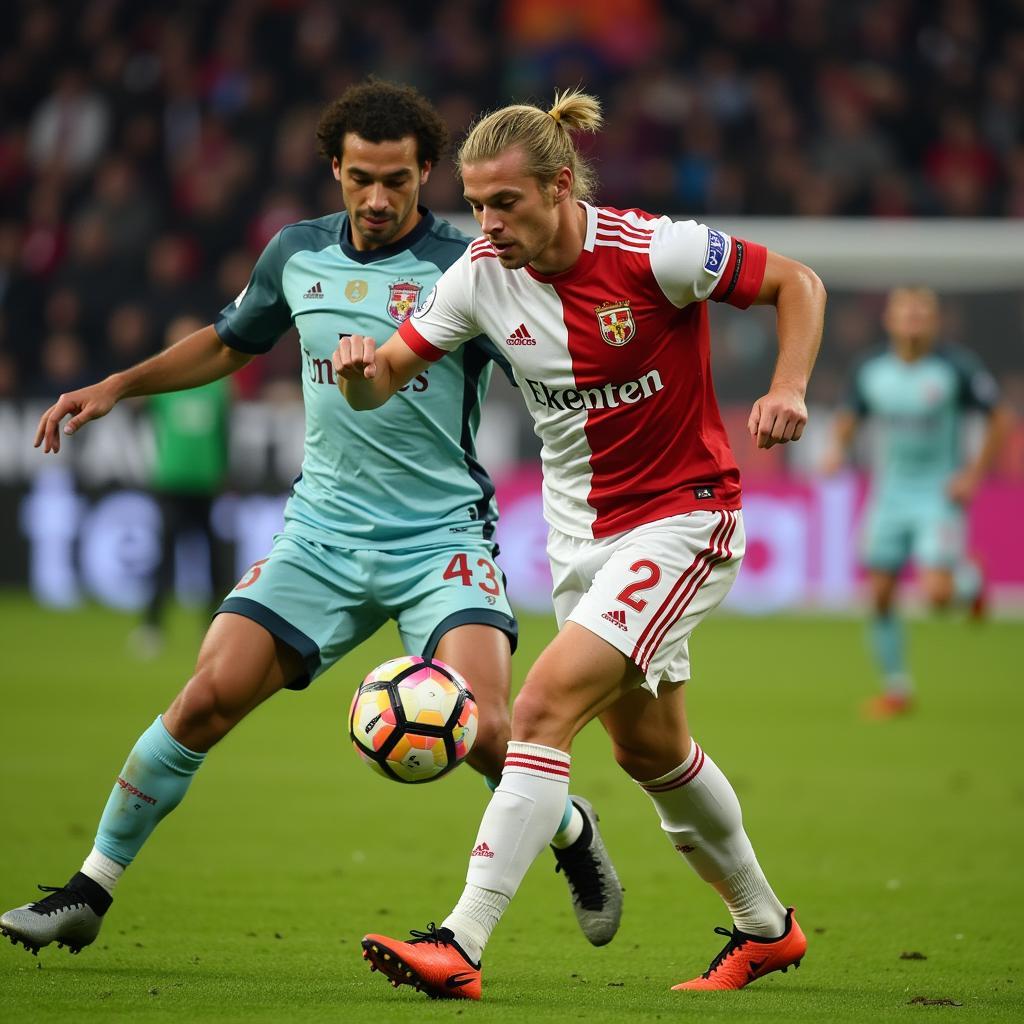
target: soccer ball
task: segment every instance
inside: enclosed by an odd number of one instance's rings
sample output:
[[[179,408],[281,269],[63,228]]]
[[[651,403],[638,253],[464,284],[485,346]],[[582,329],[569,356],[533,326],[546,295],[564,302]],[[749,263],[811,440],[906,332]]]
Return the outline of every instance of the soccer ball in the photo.
[[[370,672],[354,694],[349,715],[349,733],[356,750],[365,763],[382,775],[395,781],[413,784],[431,781],[451,772],[468,754],[476,738],[478,713],[474,697],[466,683],[454,669],[438,660],[407,656],[387,661]]]

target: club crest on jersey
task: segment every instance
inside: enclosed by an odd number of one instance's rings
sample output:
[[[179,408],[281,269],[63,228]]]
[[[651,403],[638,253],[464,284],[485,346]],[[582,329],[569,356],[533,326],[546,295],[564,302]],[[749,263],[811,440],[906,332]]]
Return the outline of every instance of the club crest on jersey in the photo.
[[[611,346],[620,347],[628,343],[635,335],[636,327],[630,307],[630,300],[619,300],[614,302],[595,307],[596,314],[602,338]]]
[[[393,282],[389,287],[389,294],[387,306],[387,311],[392,320],[401,325],[416,309],[423,286],[413,281]]]
[[[359,279],[352,279],[346,284],[345,291],[345,295],[349,302],[356,303],[362,301],[368,293],[368,284],[365,280]]]

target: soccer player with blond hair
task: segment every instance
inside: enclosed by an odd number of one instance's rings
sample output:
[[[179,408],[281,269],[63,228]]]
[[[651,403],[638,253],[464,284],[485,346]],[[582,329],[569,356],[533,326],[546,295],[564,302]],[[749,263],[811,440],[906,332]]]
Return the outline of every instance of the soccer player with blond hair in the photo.
[[[754,403],[747,426],[759,449],[800,439],[807,418],[804,395],[822,332],[825,290],[814,272],[759,245],[694,222],[592,205],[593,174],[575,148],[574,133],[598,131],[602,120],[597,100],[578,91],[562,94],[548,111],[529,105],[508,106],[478,120],[458,154],[464,193],[483,231],[403,326],[380,348],[366,335],[342,338],[333,359],[339,386],[355,409],[376,409],[412,378],[483,331],[505,350],[543,445],[544,497],[558,634],[533,665],[513,706],[512,733],[501,782],[484,815],[472,852],[465,890],[448,917],[405,942],[372,933],[363,940],[364,956],[394,982],[414,985],[434,996],[480,998],[480,960],[489,937],[556,823],[568,789],[573,738],[595,716],[609,734],[617,762],[650,798],[671,845],[723,899],[733,921],[727,944],[703,974],[674,987],[684,989],[733,989],[800,962],[807,944],[793,911],[775,897],[743,827],[739,801],[724,774],[691,735],[685,704],[689,634],[729,591],[745,549],[739,478],[710,380],[707,299],[745,307],[757,302],[776,306],[779,356],[768,392]]]

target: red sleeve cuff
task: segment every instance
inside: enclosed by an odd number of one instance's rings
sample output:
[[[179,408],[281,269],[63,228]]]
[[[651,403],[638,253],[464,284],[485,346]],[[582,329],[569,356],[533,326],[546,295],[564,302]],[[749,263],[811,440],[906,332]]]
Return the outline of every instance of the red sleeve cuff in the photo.
[[[767,258],[767,250],[765,246],[733,237],[729,258],[716,286],[711,295],[711,300],[728,303],[742,309],[749,307],[759,293],[763,281]]]
[[[420,357],[432,362],[436,361],[448,354],[445,350],[438,348],[425,339],[414,326],[411,319],[406,319],[400,326],[398,332],[407,345]]]

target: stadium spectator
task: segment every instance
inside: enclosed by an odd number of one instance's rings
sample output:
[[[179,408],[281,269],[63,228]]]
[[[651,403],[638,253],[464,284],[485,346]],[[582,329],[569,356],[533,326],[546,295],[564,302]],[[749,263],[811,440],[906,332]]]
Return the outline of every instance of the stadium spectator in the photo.
[[[99,157],[107,140],[111,116],[107,102],[90,88],[85,75],[77,69],[70,68],[60,72],[52,93],[41,103],[30,123],[28,149],[30,159],[40,173],[80,175],[92,168]]]

